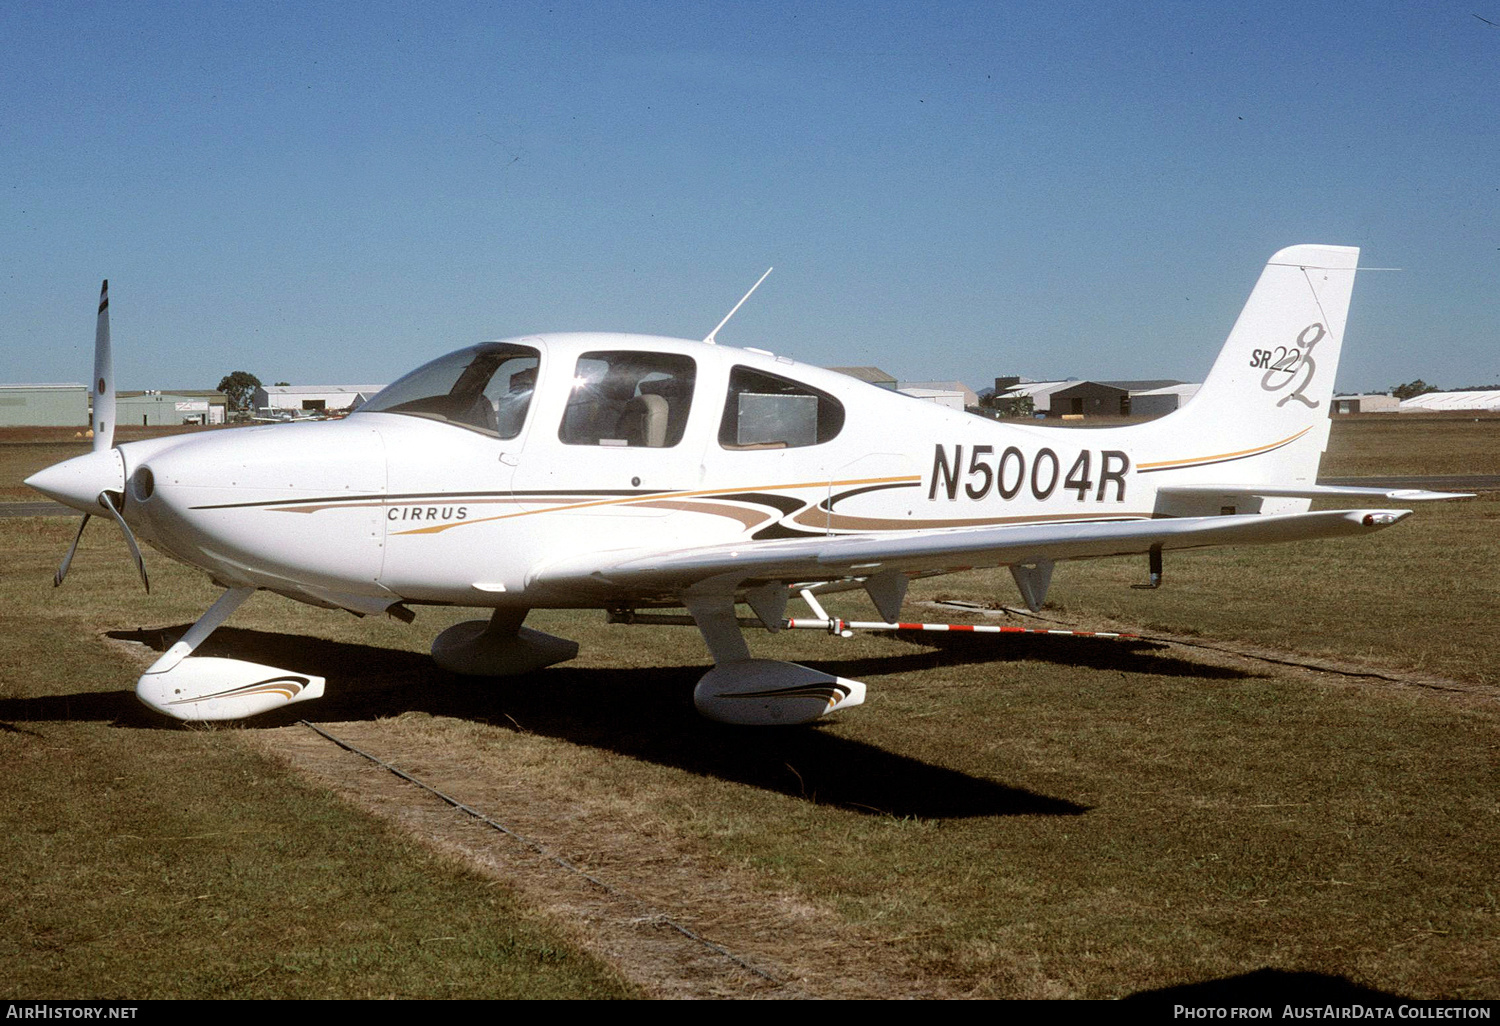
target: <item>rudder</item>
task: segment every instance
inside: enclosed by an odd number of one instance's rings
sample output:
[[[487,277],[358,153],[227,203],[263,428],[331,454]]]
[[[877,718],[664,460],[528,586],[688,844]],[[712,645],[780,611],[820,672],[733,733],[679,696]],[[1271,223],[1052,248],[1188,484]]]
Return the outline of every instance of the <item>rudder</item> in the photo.
[[[1270,258],[1201,389],[1183,409],[1151,425],[1181,440],[1172,448],[1193,447],[1180,458],[1159,464],[1177,482],[1221,479],[1312,484],[1326,443],[1335,375],[1343,341],[1359,250],[1353,247],[1301,244],[1281,250]],[[1238,463],[1232,470],[1218,464]]]

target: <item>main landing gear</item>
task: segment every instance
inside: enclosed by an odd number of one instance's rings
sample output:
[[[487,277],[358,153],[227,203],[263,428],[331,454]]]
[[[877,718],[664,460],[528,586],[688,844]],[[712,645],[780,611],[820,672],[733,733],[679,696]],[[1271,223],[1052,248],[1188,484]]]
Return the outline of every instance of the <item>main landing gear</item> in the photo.
[[[578,643],[521,626],[528,609],[497,608],[489,621],[479,620],[465,621],[446,629],[434,641],[431,648],[432,658],[442,668],[454,673],[478,676],[507,676],[524,674],[577,657]]]
[[[710,720],[739,725],[792,725],[809,723],[829,713],[863,703],[866,689],[864,684],[791,662],[751,658],[735,612],[734,590],[694,588],[685,597],[686,606],[715,660],[715,667],[699,681],[694,693],[695,708]],[[749,593],[748,597],[752,609],[768,629],[779,630],[783,624],[788,589],[778,581]]]
[[[684,598],[692,619],[702,634],[717,665],[699,681],[694,694],[695,706],[708,718],[727,723],[747,725],[791,725],[811,722],[830,712],[862,703],[865,685],[791,662],[752,658],[736,618],[734,590],[695,588]],[[522,626],[527,609],[497,609],[490,620],[467,621],[446,629],[431,645],[434,662],[450,672],[479,676],[509,676],[527,673],[576,657],[578,644]],[[782,627],[786,603],[786,587],[780,583],[754,590],[747,598],[763,624],[776,631]]]

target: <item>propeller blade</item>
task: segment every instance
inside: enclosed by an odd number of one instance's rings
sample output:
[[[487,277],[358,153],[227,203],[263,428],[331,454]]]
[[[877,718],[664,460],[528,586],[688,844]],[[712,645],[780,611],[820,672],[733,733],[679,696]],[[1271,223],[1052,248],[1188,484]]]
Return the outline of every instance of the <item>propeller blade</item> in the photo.
[[[55,573],[54,580],[54,587],[60,586],[63,582],[74,557],[83,532],[90,518],[90,514],[84,514],[77,533],[71,545]]]
[[[99,503],[108,510],[115,520],[122,532],[134,559],[138,571],[146,591],[149,595],[149,582],[140,550],[131,530],[122,515],[115,502],[114,493],[104,491],[99,494]]]
[[[110,336],[107,287],[107,279],[102,283],[96,330],[94,362],[93,399],[93,452],[111,449],[115,425],[116,403],[115,386],[112,371],[112,357]]]

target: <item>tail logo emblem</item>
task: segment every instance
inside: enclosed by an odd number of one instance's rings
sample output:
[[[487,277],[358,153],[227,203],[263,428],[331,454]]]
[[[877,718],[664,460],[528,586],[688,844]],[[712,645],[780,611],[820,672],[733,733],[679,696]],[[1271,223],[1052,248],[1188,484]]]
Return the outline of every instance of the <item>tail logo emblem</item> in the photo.
[[[1299,333],[1294,347],[1281,346],[1274,350],[1258,349],[1253,351],[1250,367],[1267,369],[1261,381],[1262,389],[1269,392],[1278,392],[1285,389],[1301,376],[1301,380],[1294,390],[1280,399],[1276,405],[1280,407],[1295,399],[1309,408],[1317,408],[1320,404],[1307,398],[1303,393],[1316,374],[1316,365],[1312,357],[1312,349],[1328,334],[1322,323],[1312,323]]]

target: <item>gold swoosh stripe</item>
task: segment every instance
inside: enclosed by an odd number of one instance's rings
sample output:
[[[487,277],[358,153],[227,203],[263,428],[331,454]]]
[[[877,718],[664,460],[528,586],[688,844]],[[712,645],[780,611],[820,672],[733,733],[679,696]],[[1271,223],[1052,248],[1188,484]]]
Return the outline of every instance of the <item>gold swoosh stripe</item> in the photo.
[[[353,509],[409,506],[500,505],[513,505],[527,500],[512,496],[476,498],[385,498],[362,502],[335,502],[313,505],[294,505],[266,506],[266,511],[309,514],[331,509]]]
[[[634,505],[673,499],[681,499],[748,492],[772,492],[811,488],[823,489],[853,485],[917,482],[923,480],[919,474],[905,476],[837,481],[817,481],[753,487],[740,486],[692,491],[663,493],[651,496],[636,496],[567,504],[436,525],[394,533],[398,535],[435,534],[454,528],[518,517],[610,506]]]
[[[669,500],[652,500],[635,503],[640,506],[710,514],[721,516],[736,520],[748,530],[757,527],[774,518],[772,514],[723,503],[696,502]]]
[[[1286,438],[1266,445],[1244,450],[1209,456],[1137,464],[1137,471],[1143,471],[1180,467],[1217,462],[1254,455],[1269,451],[1290,443],[1301,437],[1313,428],[1310,426]]]

